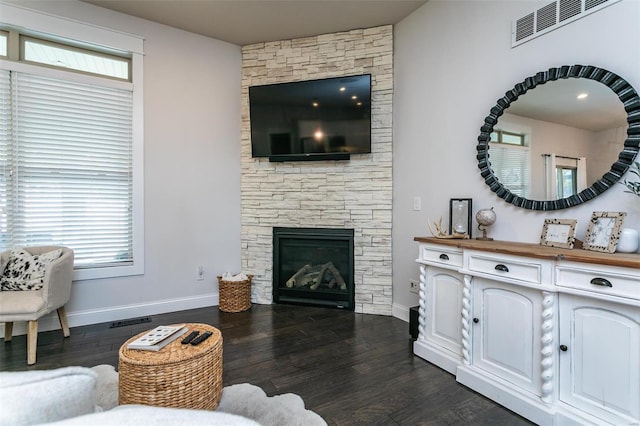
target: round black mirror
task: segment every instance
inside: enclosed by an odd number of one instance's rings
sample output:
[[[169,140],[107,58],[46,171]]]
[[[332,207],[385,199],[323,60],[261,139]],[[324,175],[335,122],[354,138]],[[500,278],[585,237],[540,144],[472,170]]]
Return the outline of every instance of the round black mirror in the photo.
[[[510,90],[491,108],[490,113],[485,119],[478,138],[477,151],[478,166],[485,182],[496,195],[515,206],[533,210],[557,210],[575,206],[594,198],[614,185],[625,173],[633,162],[640,148],[640,98],[632,86],[625,80],[614,73],[594,66],[573,65],[550,69],[527,78],[522,82],[517,84]],[[622,134],[622,149],[614,160],[612,166],[600,178],[596,178],[576,190],[575,184],[572,192],[570,188],[566,191],[571,195],[561,196],[557,199],[530,199],[530,194],[511,182],[507,175],[523,178],[525,174],[515,166],[507,173],[503,172],[497,173],[491,161],[491,152],[490,145],[498,146],[502,143],[528,145],[531,141],[525,131],[510,132],[500,128],[497,121],[513,103],[529,91],[547,83],[573,79],[584,79],[604,85],[605,91],[610,92],[618,105],[608,107],[607,112],[619,108],[624,122],[626,114],[626,135]],[[530,177],[528,169],[525,178],[530,180],[541,179],[541,173]],[[496,148],[494,157],[498,161],[498,152]],[[558,173],[571,172],[569,168]],[[528,160],[518,160],[528,165]],[[558,180],[562,181],[562,175],[558,175]],[[557,173],[554,168],[550,173]],[[591,122],[595,121],[592,115]]]

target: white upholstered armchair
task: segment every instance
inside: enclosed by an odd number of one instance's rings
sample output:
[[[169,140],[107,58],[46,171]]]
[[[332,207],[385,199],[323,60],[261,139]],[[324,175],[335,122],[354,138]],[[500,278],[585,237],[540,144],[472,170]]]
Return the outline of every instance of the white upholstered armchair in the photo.
[[[28,321],[27,344],[27,362],[30,366],[36,362],[36,355],[38,324],[40,318],[56,309],[64,336],[68,338],[70,334],[64,306],[70,299],[72,280],[74,253],[70,248],[55,246],[42,246],[38,247],[27,247],[21,250],[7,251],[0,254],[0,282],[4,291],[0,291],[0,321],[5,324],[4,336],[5,342],[11,341],[14,321]]]

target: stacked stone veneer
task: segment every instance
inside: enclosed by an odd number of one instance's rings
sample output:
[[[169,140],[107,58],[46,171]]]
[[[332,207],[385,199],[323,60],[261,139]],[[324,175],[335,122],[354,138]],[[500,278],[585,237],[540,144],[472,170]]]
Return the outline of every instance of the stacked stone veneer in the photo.
[[[272,227],[354,228],[354,254],[355,312],[391,315],[392,299],[392,147],[393,39],[392,25],[304,38],[243,46],[241,179],[242,261],[243,272],[253,274],[252,299],[255,303],[272,304]],[[372,153],[352,155],[350,161],[331,161],[271,163],[265,158],[252,158],[251,153],[248,87],[252,86],[360,74],[372,74]]]

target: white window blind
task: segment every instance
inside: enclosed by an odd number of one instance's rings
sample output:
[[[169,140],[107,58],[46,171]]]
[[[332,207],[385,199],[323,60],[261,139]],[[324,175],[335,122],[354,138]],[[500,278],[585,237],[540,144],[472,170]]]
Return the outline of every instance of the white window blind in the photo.
[[[2,84],[10,88],[10,108],[2,104],[2,147],[0,151],[1,171],[4,184],[0,186],[0,193],[3,212],[2,233],[6,241],[0,241],[0,245],[9,247],[54,244],[69,246],[75,251],[75,268],[127,265],[133,262],[132,177],[132,119],[133,95],[130,90],[86,84],[17,72],[2,71]],[[9,129],[7,139],[4,132],[5,126]]]
[[[514,194],[525,198],[529,197],[530,189],[530,170],[529,151],[528,147],[491,143],[489,152],[491,167],[501,183]]]
[[[7,223],[9,207],[7,203],[8,199],[8,188],[10,168],[9,165],[9,155],[11,146],[9,143],[11,135],[10,118],[10,110],[11,106],[10,97],[9,72],[5,70],[0,70],[0,248],[6,247],[8,240],[8,221]]]

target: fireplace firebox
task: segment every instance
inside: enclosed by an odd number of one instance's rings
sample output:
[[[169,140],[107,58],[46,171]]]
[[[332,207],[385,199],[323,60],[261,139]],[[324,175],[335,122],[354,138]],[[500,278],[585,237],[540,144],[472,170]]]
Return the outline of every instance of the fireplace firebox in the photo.
[[[284,303],[325,306],[351,310],[355,309],[354,294],[354,229],[312,228],[293,228],[273,227],[273,299],[275,303]]]

